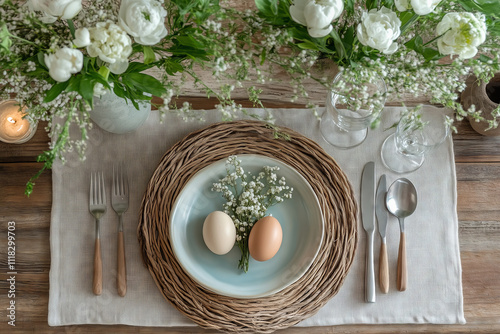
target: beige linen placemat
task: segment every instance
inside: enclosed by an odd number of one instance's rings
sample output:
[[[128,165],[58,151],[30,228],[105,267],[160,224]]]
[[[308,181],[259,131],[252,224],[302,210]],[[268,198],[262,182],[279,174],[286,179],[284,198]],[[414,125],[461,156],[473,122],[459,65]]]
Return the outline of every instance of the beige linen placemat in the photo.
[[[136,232],[140,203],[148,182],[164,152],[187,134],[219,119],[217,111],[206,111],[206,123],[181,121],[176,115],[167,115],[161,125],[157,111],[153,111],[144,126],[134,133],[114,136],[97,128],[91,131],[87,158],[83,162],[73,159],[64,165],[56,163],[53,169],[53,203],[51,223],[51,267],[48,323],[53,326],[76,324],[122,324],[142,326],[193,326],[192,322],[183,316],[162,297],[147,270],[143,265]],[[414,183],[418,191],[419,204],[415,213],[406,220],[407,251],[409,267],[408,290],[400,293],[395,288],[396,266],[399,238],[399,228],[396,218],[390,216],[387,233],[391,288],[388,294],[381,294],[377,287],[377,302],[369,305],[364,300],[365,236],[363,229],[359,226],[359,242],[355,260],[340,292],[315,315],[299,324],[299,326],[318,326],[365,323],[464,323],[460,255],[459,250],[455,168],[452,141],[449,137],[444,144],[428,154],[426,161],[418,171],[403,175]],[[92,295],[92,279],[94,240],[94,220],[88,210],[89,172],[95,170],[104,170],[109,185],[113,163],[126,162],[131,192],[130,206],[125,216],[125,238],[128,279],[128,288],[126,297],[119,297],[115,289],[116,271],[116,241],[117,217],[110,207],[102,220],[101,231],[103,262],[103,295],[97,296]],[[383,131],[392,124],[401,108],[386,108],[380,128],[369,132],[367,140],[361,145],[349,150],[335,149],[322,139],[317,120],[310,110],[294,109],[272,109],[277,125],[287,126],[318,142],[339,164],[352,182],[359,202],[360,178],[364,163],[375,160],[377,177],[385,172],[389,184],[400,176],[389,171],[381,163],[380,148],[383,141],[393,130]],[[375,263],[378,264],[379,236],[375,236]],[[257,114],[265,111],[254,109]]]

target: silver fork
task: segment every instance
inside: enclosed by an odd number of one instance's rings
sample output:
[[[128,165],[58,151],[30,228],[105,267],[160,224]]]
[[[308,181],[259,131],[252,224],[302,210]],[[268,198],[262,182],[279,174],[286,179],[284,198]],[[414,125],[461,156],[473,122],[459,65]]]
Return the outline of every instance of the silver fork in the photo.
[[[118,233],[118,249],[117,256],[118,254],[117,267],[117,290],[119,295],[123,297],[126,294],[127,286],[125,252],[123,230],[123,219],[122,215],[127,211],[129,204],[128,180],[122,166],[117,167],[113,167],[112,197],[111,197],[113,210],[116,212],[119,218]]]
[[[106,195],[104,183],[104,177],[102,172],[91,173],[90,187],[89,210],[96,220],[95,227],[95,243],[94,264],[93,287],[93,291],[95,295],[100,295],[102,292],[102,261],[101,256],[100,233],[100,220],[106,211]]]

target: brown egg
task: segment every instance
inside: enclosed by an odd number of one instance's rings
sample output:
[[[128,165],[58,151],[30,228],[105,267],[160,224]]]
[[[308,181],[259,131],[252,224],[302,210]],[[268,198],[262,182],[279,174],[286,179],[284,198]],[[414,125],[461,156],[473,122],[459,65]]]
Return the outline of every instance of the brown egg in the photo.
[[[249,235],[248,246],[250,254],[256,261],[266,261],[275,256],[281,246],[282,240],[282,229],[280,224],[277,219],[271,216],[266,216],[257,221],[253,227]]]

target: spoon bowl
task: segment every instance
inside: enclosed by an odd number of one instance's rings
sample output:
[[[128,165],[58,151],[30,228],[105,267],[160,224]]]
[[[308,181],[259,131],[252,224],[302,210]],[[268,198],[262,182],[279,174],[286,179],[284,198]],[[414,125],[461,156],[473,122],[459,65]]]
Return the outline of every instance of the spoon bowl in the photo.
[[[412,182],[405,178],[400,178],[393,182],[388,191],[386,197],[386,205],[389,212],[390,212],[401,221],[405,218],[411,215],[415,210],[417,206],[417,193],[415,188]],[[404,224],[403,226],[403,232],[404,230]]]
[[[405,234],[404,219],[412,214],[415,210],[417,206],[417,192],[412,182],[405,178],[401,178],[394,181],[390,187],[386,195],[386,206],[389,212],[398,218],[400,227],[400,240],[398,256],[397,286],[399,291],[405,291],[407,284],[406,244],[405,239]]]

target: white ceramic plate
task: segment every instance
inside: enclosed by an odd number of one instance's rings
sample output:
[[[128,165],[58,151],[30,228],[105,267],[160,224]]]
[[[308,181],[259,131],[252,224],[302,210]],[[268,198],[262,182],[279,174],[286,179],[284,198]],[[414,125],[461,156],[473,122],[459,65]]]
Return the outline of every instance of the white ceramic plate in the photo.
[[[279,166],[278,179],[284,176],[288,185],[294,187],[292,198],[273,206],[268,210],[281,224],[283,232],[283,242],[278,252],[270,261],[258,262],[250,257],[249,270],[245,273],[237,267],[241,252],[236,244],[228,254],[216,255],[209,250],[203,241],[202,228],[206,216],[212,211],[221,210],[224,200],[221,194],[211,190],[213,184],[226,175],[225,160],[219,161],[199,171],[187,183],[178,196],[171,214],[170,229],[171,242],[175,256],[186,272],[199,284],[216,293],[237,298],[251,298],[267,296],[282,290],[300,278],[309,268],[319,251],[323,236],[323,220],[320,206],[313,190],[306,180],[295,170],[279,160],[257,155],[239,155],[238,159],[242,161],[241,167],[255,175],[262,170],[262,166]]]

